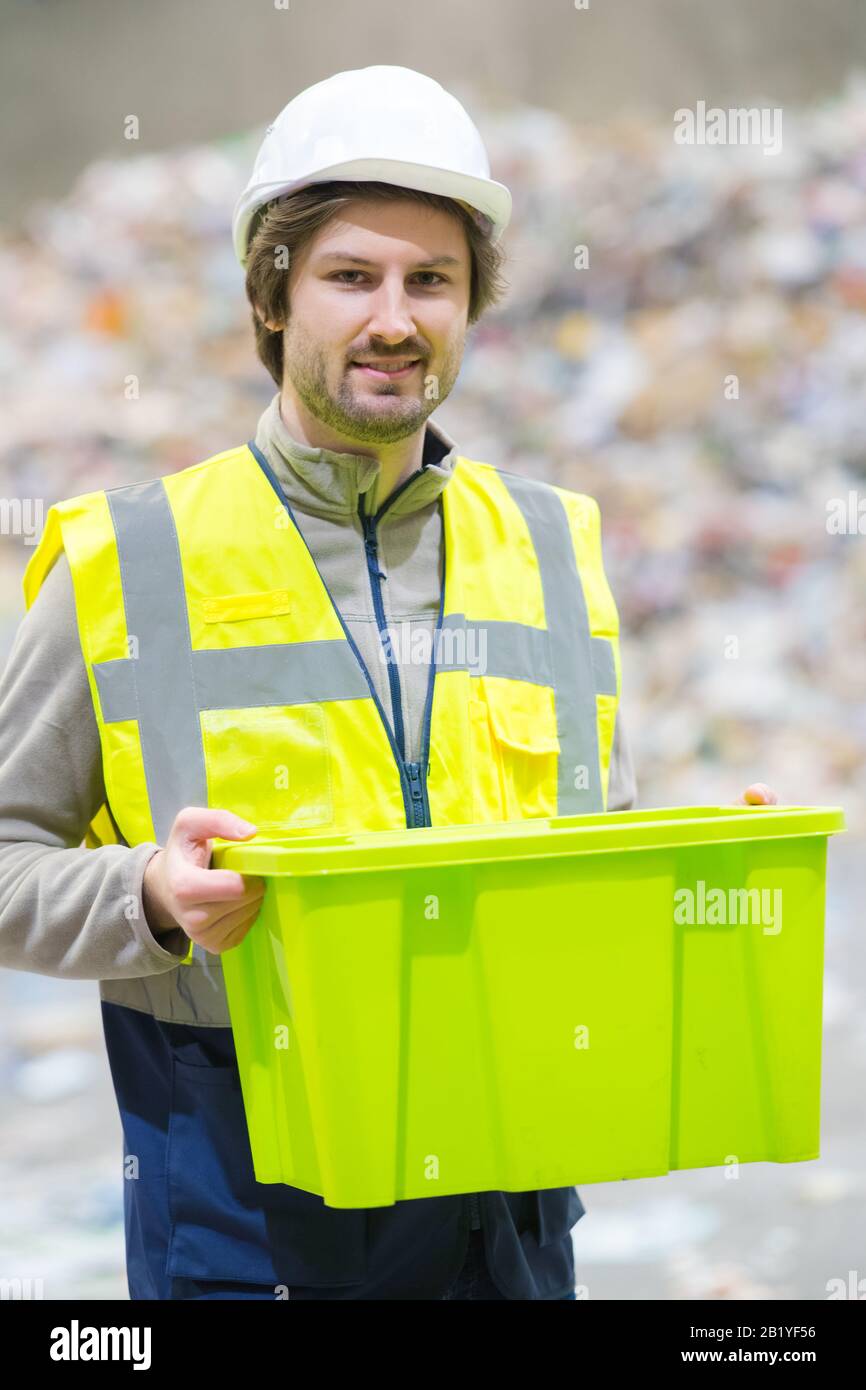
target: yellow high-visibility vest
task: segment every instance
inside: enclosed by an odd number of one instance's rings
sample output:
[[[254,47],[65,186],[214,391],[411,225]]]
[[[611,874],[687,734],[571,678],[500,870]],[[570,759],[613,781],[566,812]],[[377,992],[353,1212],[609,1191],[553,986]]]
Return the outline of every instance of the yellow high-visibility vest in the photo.
[[[440,496],[445,552],[445,580],[431,663],[420,761],[409,765],[401,755],[367,671],[267,461],[251,442],[164,477],[73,497],[52,506],[22,582],[28,608],[62,548],[71,566],[80,639],[101,741],[106,803],[90,825],[86,844],[165,842],[176,813],[189,804],[228,809],[258,825],[259,832],[369,830],[520,819],[605,811],[620,679],[619,618],[602,566],[599,506],[593,498],[460,457]]]

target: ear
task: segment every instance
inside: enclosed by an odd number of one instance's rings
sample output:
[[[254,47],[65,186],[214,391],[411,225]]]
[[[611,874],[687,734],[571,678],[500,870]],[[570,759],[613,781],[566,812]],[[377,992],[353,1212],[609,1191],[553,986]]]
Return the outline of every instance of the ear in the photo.
[[[257,303],[251,301],[254,314],[264,326],[273,332],[282,331],[285,325],[272,319],[266,319]]]

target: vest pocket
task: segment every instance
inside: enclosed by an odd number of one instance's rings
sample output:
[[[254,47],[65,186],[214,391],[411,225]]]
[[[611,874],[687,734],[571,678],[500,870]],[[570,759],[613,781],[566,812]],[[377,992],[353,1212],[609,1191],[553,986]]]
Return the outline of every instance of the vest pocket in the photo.
[[[333,771],[325,716],[320,706],[312,704],[209,710],[202,712],[201,720],[208,784],[208,805],[229,810],[252,821],[262,831],[332,826],[334,819]]]
[[[170,1276],[271,1285],[327,1286],[360,1282],[366,1274],[366,1209],[329,1209],[320,1197],[283,1184],[261,1184],[255,1179],[237,1066],[202,1066],[180,1061],[175,1054],[172,1059],[171,1107],[166,1175],[171,1226],[166,1272]]]
[[[558,754],[560,750],[552,688],[500,677],[473,677],[469,708],[474,760],[475,819],[480,821],[501,819],[515,820],[556,814]]]
[[[246,619],[271,616],[290,613],[292,606],[291,594],[287,588],[269,591],[256,591],[244,593],[203,597],[200,601],[201,616],[204,623],[231,622]]]

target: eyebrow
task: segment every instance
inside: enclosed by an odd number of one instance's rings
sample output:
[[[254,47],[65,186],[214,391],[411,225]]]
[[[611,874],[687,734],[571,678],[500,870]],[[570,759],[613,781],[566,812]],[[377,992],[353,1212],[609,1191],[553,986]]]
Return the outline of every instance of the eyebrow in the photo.
[[[320,262],[336,260],[362,266],[375,268],[377,262],[339,251],[334,251],[324,254],[319,258]],[[455,257],[448,255],[444,255],[415,263],[415,269],[425,269],[437,266],[461,266],[461,261]]]

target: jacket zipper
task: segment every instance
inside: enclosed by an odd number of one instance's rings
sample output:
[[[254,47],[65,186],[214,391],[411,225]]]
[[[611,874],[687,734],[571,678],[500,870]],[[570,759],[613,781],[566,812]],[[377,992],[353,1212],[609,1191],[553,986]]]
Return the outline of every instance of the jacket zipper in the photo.
[[[394,490],[373,516],[366,515],[363,509],[364,495],[359,495],[358,511],[363,531],[368,572],[379,634],[388,657],[388,670],[394,721],[394,737],[392,747],[396,744],[398,763],[404,783],[408,788],[408,800],[405,796],[407,828],[421,828],[432,824],[426,782],[428,763],[433,690],[435,677],[435,658],[432,652],[422,732],[421,760],[414,762],[405,762],[405,736],[398,670],[389,639],[380,582],[385,577],[378,567],[378,526],[384,513],[409,485],[424,471],[422,466]],[[434,641],[434,652],[444,610],[444,575]]]
[[[374,516],[365,515],[363,510],[364,494],[359,494],[358,510],[363,530],[368,575],[371,587],[375,614],[380,637],[387,656],[388,673],[393,713],[394,734],[401,756],[405,761],[405,741],[398,669],[389,640],[380,583],[385,577],[378,565],[378,551],[377,524],[388,503]]]

